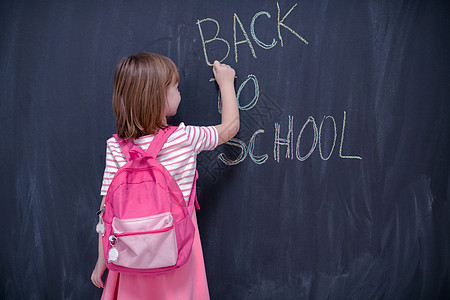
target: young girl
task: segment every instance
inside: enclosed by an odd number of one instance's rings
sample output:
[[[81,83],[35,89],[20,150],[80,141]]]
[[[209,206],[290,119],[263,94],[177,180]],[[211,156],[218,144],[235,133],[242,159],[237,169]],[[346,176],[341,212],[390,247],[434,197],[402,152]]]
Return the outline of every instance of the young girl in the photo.
[[[114,81],[113,106],[117,121],[117,133],[120,138],[132,140],[137,145],[146,151],[155,134],[161,129],[168,126],[166,118],[175,115],[181,99],[178,89],[179,73],[174,63],[167,57],[151,53],[141,53],[124,59],[116,67]],[[222,119],[219,125],[207,127],[187,126],[181,123],[164,145],[156,158],[170,173],[179,185],[186,201],[188,201],[194,180],[197,154],[204,150],[211,150],[232,138],[239,131],[239,114],[234,86],[235,71],[229,66],[214,61],[213,68],[215,79],[220,88],[222,103]],[[101,277],[106,267],[100,233],[98,247],[98,260],[90,278],[95,286],[104,288],[102,299],[191,299],[196,300],[209,299],[209,295],[202,252],[195,211],[192,216],[196,231],[191,256],[186,264],[168,274],[155,277],[132,275],[109,271],[104,286]],[[124,155],[115,139],[111,137],[107,142],[106,164],[101,193],[105,195],[113,177],[120,167],[126,163]],[[104,205],[105,197],[102,198],[101,209]]]

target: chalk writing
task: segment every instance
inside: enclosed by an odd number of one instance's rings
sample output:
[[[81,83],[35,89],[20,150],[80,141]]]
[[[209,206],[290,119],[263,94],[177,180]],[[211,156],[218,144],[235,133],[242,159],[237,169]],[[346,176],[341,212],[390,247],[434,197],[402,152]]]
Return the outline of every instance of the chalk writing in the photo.
[[[319,129],[319,149],[320,157],[324,160],[328,160],[331,156],[333,152],[335,146],[337,135],[337,129],[336,122],[333,116],[324,116],[324,117],[321,122]],[[327,119],[330,118],[333,122],[334,131],[333,144],[330,151],[329,155],[325,158],[323,155],[321,143],[322,133],[322,127],[325,120]]]
[[[233,27],[234,39],[235,59],[236,63],[238,61],[238,57],[237,46],[239,44],[247,43],[249,46],[252,54],[254,58],[257,58],[256,55],[255,51],[249,38],[244,28],[242,23],[236,13],[234,15]],[[236,31],[236,22],[238,23],[243,34],[245,38],[244,40],[238,41],[237,42]]]
[[[339,152],[339,156],[342,158],[347,159],[363,159],[359,156],[348,156],[342,155],[342,149],[344,141],[344,137],[346,121],[346,111],[344,111],[343,118],[343,123],[342,127],[341,140]]]
[[[263,129],[258,129],[260,130],[255,131],[251,138],[248,146],[249,156],[253,162],[254,162],[257,164],[262,164],[266,162],[268,158],[268,155],[266,154],[259,156],[257,156],[253,154],[254,150],[254,144],[256,136],[261,133],[261,134],[265,132],[264,131]]]
[[[275,136],[273,154],[274,152],[274,159],[278,162],[279,162],[280,154],[280,146],[287,146],[286,156],[284,157],[288,158],[293,159],[293,116],[288,116],[289,121],[288,132],[286,139],[284,139],[280,138],[280,127],[281,127],[280,123],[275,122]]]
[[[259,86],[258,81],[255,75],[251,74],[249,75],[248,75],[246,80],[239,86],[236,97],[237,97],[238,107],[241,110],[249,110],[253,108],[256,105],[259,98]],[[254,95],[251,101],[247,104],[243,106],[240,103],[241,93],[248,81],[249,81],[252,80],[254,85]],[[220,114],[221,112],[221,100],[220,91],[218,94],[218,110]]]
[[[335,118],[332,116],[325,116],[322,121],[318,131],[316,123],[312,116],[309,116],[307,120],[304,124],[299,134],[297,139],[296,150],[296,156],[298,160],[303,161],[309,158],[314,151],[316,147],[317,143],[319,143],[319,148],[320,156],[322,160],[328,160],[331,156],[333,152],[335,145],[337,135]],[[292,141],[293,127],[293,115],[288,117],[289,122],[288,129],[288,137],[285,139],[279,139],[280,123],[275,123],[274,157],[274,160],[278,162],[280,161],[279,146],[287,146],[286,155],[285,157],[292,159]],[[329,154],[328,157],[324,157],[322,153],[321,147],[322,139],[324,138],[322,134],[322,129],[323,121],[328,118],[332,119],[334,127],[333,145]],[[309,123],[311,123],[313,127],[314,132],[314,136],[311,148],[309,152],[305,156],[301,156],[299,152],[300,145],[300,141],[304,130]],[[342,127],[340,148],[339,153],[339,157],[343,159],[363,159],[359,156],[353,155],[342,155],[342,150],[344,142],[345,131],[346,121],[346,110],[343,113],[343,123]]]
[[[220,41],[226,44],[227,46],[227,51],[226,56],[221,59],[217,59],[221,62],[227,58],[229,54],[230,50],[230,46],[228,42],[224,39],[220,38],[218,38],[218,35],[220,30],[220,26],[217,20],[211,18],[207,18],[202,20],[198,20],[197,23],[202,42],[205,60],[208,66],[212,66],[212,64],[209,60],[206,48],[206,44],[208,44],[214,41]],[[216,24],[217,29],[215,34],[213,38],[206,40],[205,40],[202,29],[201,24],[207,21],[212,22]]]
[[[210,18],[204,18],[206,19],[197,20],[196,24],[197,24],[201,39],[205,61],[208,66],[212,66],[212,64],[207,51],[207,45],[216,41],[220,42],[226,45],[227,49],[226,55],[223,57],[215,57],[212,61],[216,59],[221,62],[225,60],[228,56],[230,51],[230,43],[222,37],[219,37],[220,25],[216,19]],[[243,44],[247,44],[250,49],[252,55],[256,60],[257,56],[255,50],[244,26],[236,13],[233,13],[233,38],[235,63],[238,63],[238,45]],[[289,26],[285,24],[286,19],[298,4],[293,5],[285,15],[280,20],[280,7],[277,1],[277,28],[278,38],[282,47],[284,47],[284,42],[281,29],[284,28],[286,29],[305,44],[308,45],[309,43],[306,39]],[[264,49],[272,49],[277,43],[274,37],[272,44],[268,45],[264,43],[256,36],[255,29],[255,21],[262,15],[264,15],[271,19],[270,13],[265,11],[260,11],[254,15],[250,24],[250,28],[251,36],[257,45]],[[213,37],[205,40],[205,35],[202,26],[205,22],[213,22],[216,28],[216,31]],[[237,41],[237,27],[238,27],[242,33],[245,39]]]
[[[318,139],[318,133],[317,126],[313,117],[309,116],[307,120],[304,124],[301,130],[297,140],[296,149],[296,156],[298,160],[303,161],[307,159],[312,154],[316,147]],[[300,141],[304,130],[309,123],[313,124],[314,133],[314,137],[313,144],[308,154],[302,157],[300,154]]]
[[[277,42],[274,37],[271,45],[268,45],[259,40],[256,36],[254,26],[255,28],[255,22],[258,17],[262,15],[266,15],[269,18],[271,18],[271,16],[268,12],[262,11],[254,15],[251,22],[251,34],[253,38],[257,44],[258,45],[264,49],[270,49],[274,47],[276,44]]]
[[[282,47],[283,45],[283,39],[281,35],[281,33],[280,26],[281,26],[287,29],[302,41],[306,44],[308,44],[308,42],[301,36],[291,28],[287,26],[287,25],[283,23],[287,17],[297,5],[296,3],[283,17],[280,22],[280,8],[278,2],[277,3],[277,26],[278,36],[280,40],[281,44]]]
[[[230,166],[239,164],[240,162],[244,161],[247,156],[247,148],[246,144],[242,141],[236,138],[234,138],[229,141],[225,143],[228,145],[235,146],[240,148],[241,150],[240,154],[239,155],[236,159],[232,160],[227,157],[224,153],[219,154],[218,158],[225,164]]]
[[[238,164],[242,162],[246,159],[247,155],[251,158],[251,160],[257,164],[262,164],[266,162],[268,158],[268,154],[265,154],[258,156],[254,154],[254,147],[256,136],[260,134],[264,133],[263,129],[256,130],[250,139],[248,146],[241,139],[234,138],[229,141],[225,143],[231,146],[238,147],[240,150],[239,155],[235,159],[231,159],[227,157],[224,153],[220,153],[218,157],[223,163],[230,166]]]
[[[319,146],[320,158],[325,161],[330,159],[333,153],[337,136],[336,123],[334,116],[324,116],[318,130],[314,117],[309,116],[303,125],[297,137],[297,142],[295,146],[295,150],[296,158],[300,161],[305,161],[312,155],[318,144]],[[269,156],[265,154],[258,156],[254,154],[255,140],[256,136],[266,132],[262,129],[258,129],[253,134],[247,146],[245,142],[237,138],[234,138],[225,144],[239,148],[240,152],[236,159],[230,159],[223,153],[219,154],[219,158],[225,165],[236,165],[243,162],[248,155],[255,164],[265,164]],[[286,146],[286,151],[285,158],[293,160],[294,144],[293,146],[294,132],[294,117],[289,115],[288,118],[288,130],[286,138],[280,138],[281,124],[277,122],[274,123],[275,130],[274,145],[273,150],[274,160],[279,163],[280,161],[280,148]],[[323,122],[327,119],[331,119],[333,122],[334,131],[333,138],[333,145],[328,156],[324,158],[321,147],[324,137],[322,133]],[[308,153],[303,156],[300,153],[300,143],[302,139],[304,131],[308,125],[312,126],[314,134],[313,135],[312,145]],[[355,155],[342,155],[342,150],[345,136],[346,116],[346,110],[343,113],[343,122],[341,134],[341,140],[339,154],[340,159],[363,159],[359,156]]]
[[[238,105],[239,109],[244,110],[249,110],[253,108],[257,103],[259,96],[259,86],[258,81],[255,75],[251,74],[247,76],[247,78],[240,86],[237,93],[237,97]],[[254,84],[254,96],[250,102],[246,105],[242,106],[240,103],[240,99],[241,93],[246,84],[249,80],[252,80]]]
[[[325,161],[332,157],[338,136],[336,120],[332,115],[324,116],[318,129],[314,116],[308,116],[297,136],[296,144],[294,146],[294,116],[288,115],[288,122],[286,139],[282,137],[281,122],[274,122],[273,158],[276,162],[280,164],[282,147],[286,147],[285,158],[293,161],[295,147],[295,156],[299,162],[305,161],[312,156],[316,148],[319,148],[320,158]],[[196,21],[201,39],[205,61],[207,65],[212,66],[211,60],[223,61],[228,58],[231,49],[230,44],[225,38],[219,37],[220,25],[218,21],[212,18],[206,18]],[[247,143],[236,137],[225,143],[239,150],[233,153],[238,155],[234,158],[229,157],[224,153],[220,153],[218,158],[224,165],[233,166],[242,163],[248,156],[255,163],[260,165],[268,162],[269,154],[255,155],[255,141],[257,136],[262,136],[266,131],[261,128],[254,132]],[[236,95],[238,108],[242,111],[249,111],[256,107],[260,94],[260,85],[256,75],[251,74],[240,84]],[[238,45],[247,45],[253,58],[258,59],[251,40],[237,13],[233,13],[233,33],[234,61],[238,63]],[[308,41],[288,25],[286,21],[298,4],[294,4],[281,18],[280,4],[276,1],[277,13],[277,20],[276,27],[281,47],[285,46],[282,34],[282,29],[286,29],[303,43],[309,45]],[[257,37],[255,28],[257,20],[263,15],[269,19],[273,16],[267,11],[259,11],[253,17],[250,24],[250,36],[259,47],[268,50],[274,48],[279,42],[273,37],[271,44],[267,44]],[[268,106],[275,106],[274,110],[263,103],[263,108],[254,110],[254,116],[249,113],[248,118],[253,122],[258,115],[261,124],[255,124],[262,127],[265,118],[274,118],[273,111],[281,111],[274,100]],[[327,156],[324,156],[324,140],[328,137],[323,134],[323,125],[326,120],[331,120],[333,128],[332,135],[332,145]],[[346,120],[347,115],[345,110],[343,116],[339,150],[339,159],[362,159],[360,155],[342,155],[345,136]],[[253,84],[253,96],[247,104],[242,104],[242,93],[250,80]],[[313,131],[311,146],[305,155],[301,155],[301,147],[305,142],[308,146],[308,139],[304,132],[309,125]],[[224,57],[217,57],[217,51],[211,54],[206,47],[216,41],[216,46],[221,44],[227,46],[221,48],[222,54],[226,52]],[[208,35],[212,31],[201,27],[208,23],[216,27],[212,38],[205,38],[205,29]],[[218,97],[218,110],[221,114],[221,99],[219,90]],[[238,40],[237,35],[238,30],[243,39]],[[210,59],[210,54],[215,58]],[[214,51],[219,48],[213,47]],[[250,132],[254,131],[249,127]]]

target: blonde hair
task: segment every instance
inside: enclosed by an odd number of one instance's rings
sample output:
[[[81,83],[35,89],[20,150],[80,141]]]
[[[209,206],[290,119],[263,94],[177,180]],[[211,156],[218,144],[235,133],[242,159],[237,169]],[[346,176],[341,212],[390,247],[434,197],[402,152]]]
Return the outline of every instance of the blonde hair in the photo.
[[[179,73],[177,68],[173,62],[168,58],[162,55],[153,53],[140,53],[136,55],[124,58],[120,61],[115,70],[114,80],[113,103],[113,107],[116,118],[117,133],[120,138],[127,139],[136,139],[142,136],[156,133],[161,128],[165,128],[164,118],[165,106],[167,95],[167,89],[171,84],[179,82]]]

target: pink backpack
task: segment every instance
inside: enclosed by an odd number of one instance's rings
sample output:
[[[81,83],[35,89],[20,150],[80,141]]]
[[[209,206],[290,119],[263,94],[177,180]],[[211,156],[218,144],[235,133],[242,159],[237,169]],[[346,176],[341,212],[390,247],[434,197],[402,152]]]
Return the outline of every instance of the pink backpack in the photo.
[[[185,264],[189,258],[191,253],[195,230],[191,217],[194,209],[194,201],[197,206],[195,178],[190,197],[189,202],[185,201],[179,186],[164,166],[155,159],[162,147],[177,127],[170,127],[159,130],[146,152],[130,141],[123,140],[114,135],[126,157],[126,164],[118,170],[109,187],[106,197],[103,219],[105,226],[105,232],[102,240],[104,253],[108,269],[133,274],[150,274],[159,275],[175,269]]]

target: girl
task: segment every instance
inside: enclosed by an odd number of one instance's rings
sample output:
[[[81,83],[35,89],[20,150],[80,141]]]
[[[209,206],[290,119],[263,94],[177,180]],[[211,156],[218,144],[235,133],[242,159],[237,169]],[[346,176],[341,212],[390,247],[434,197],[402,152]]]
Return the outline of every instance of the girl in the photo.
[[[113,106],[117,122],[117,133],[120,138],[130,140],[146,151],[155,134],[161,129],[168,126],[166,118],[175,115],[181,99],[178,89],[179,73],[174,63],[167,57],[151,53],[142,53],[124,59],[116,66],[114,81]],[[211,150],[235,136],[239,129],[239,114],[234,86],[235,71],[229,66],[215,61],[213,65],[213,73],[221,91],[222,105],[222,119],[219,125],[207,127],[186,126],[183,122],[169,138],[156,158],[170,173],[178,184],[186,201],[188,201],[194,180],[197,154],[204,150]],[[109,270],[105,284],[103,284],[101,277],[106,267],[100,233],[98,247],[98,260],[90,278],[95,286],[104,288],[102,299],[209,299],[209,295],[202,252],[195,211],[192,216],[196,232],[191,255],[187,263],[169,274],[153,277],[123,274]],[[107,142],[106,164],[101,193],[105,195],[113,177],[120,167],[126,163],[124,155],[115,139],[111,137]],[[104,205],[105,197],[102,198],[101,209]]]

